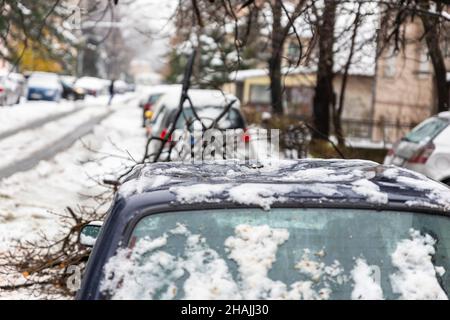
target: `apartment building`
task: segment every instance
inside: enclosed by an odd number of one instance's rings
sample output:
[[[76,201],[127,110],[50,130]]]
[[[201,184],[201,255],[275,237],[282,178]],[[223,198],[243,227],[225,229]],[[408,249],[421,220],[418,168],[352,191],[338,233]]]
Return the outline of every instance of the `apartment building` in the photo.
[[[372,140],[379,141],[389,137],[391,141],[400,138],[412,126],[419,123],[436,112],[436,97],[433,68],[428,55],[426,44],[422,38],[424,32],[423,27],[419,19],[415,19],[404,26],[406,41],[401,51],[395,53],[393,47],[388,47],[384,49],[380,58],[377,62],[375,81],[373,108],[371,118],[380,122],[396,123],[397,125],[387,126],[384,130],[375,127],[372,134]],[[447,65],[450,71],[450,48],[442,47],[447,60]],[[450,74],[446,80],[450,81]]]

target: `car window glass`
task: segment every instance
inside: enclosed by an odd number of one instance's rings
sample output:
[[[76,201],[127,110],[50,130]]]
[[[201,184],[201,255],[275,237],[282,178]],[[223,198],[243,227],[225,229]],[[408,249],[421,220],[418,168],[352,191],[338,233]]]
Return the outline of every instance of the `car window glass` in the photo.
[[[158,214],[145,217],[136,225],[126,248],[121,249],[106,265],[103,289],[105,294],[113,298],[124,297],[130,299],[246,299],[318,299],[381,298],[395,299],[428,298],[447,298],[447,293],[450,288],[450,274],[442,267],[447,265],[450,257],[450,221],[447,217],[405,212],[340,209],[273,209],[269,212],[256,209],[229,209],[193,211]],[[114,268],[119,268],[120,276],[114,277]]]
[[[431,118],[421,124],[415,128],[409,133],[405,136],[405,140],[416,143],[427,142],[434,138],[448,126],[449,122],[443,119],[437,118]]]
[[[234,109],[231,109],[223,116],[217,126],[222,129],[235,129],[244,127],[243,119],[238,111]],[[216,119],[220,116],[224,109],[216,107],[203,107],[205,108],[196,109],[197,114],[205,125],[208,126]],[[177,129],[185,129],[187,122],[187,120],[192,122],[196,120],[195,116],[191,108],[184,108],[183,113],[178,120],[176,126]],[[170,121],[174,122],[174,118]]]

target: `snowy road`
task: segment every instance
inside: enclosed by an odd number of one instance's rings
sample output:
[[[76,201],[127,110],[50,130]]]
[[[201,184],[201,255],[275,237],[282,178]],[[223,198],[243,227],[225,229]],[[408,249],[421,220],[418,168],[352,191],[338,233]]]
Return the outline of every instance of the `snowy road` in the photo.
[[[0,168],[0,179],[2,179],[10,176],[17,172],[29,170],[36,166],[41,160],[48,160],[55,156],[56,154],[65,150],[78,140],[90,132],[93,128],[96,125],[107,116],[111,113],[106,111],[75,127],[69,132],[56,140],[49,142],[45,145],[37,150],[29,154],[24,159],[17,160],[4,167]]]
[[[49,115],[48,117],[38,118],[35,120],[26,123],[17,127],[12,128],[6,131],[0,132],[0,140],[2,140],[19,133],[25,130],[32,130],[41,127],[47,123],[61,119],[65,117],[81,110],[79,106],[78,108],[74,108],[68,111],[58,113]]]
[[[63,230],[59,223],[61,214],[66,214],[66,208],[99,208],[105,211],[109,204],[101,205],[92,197],[108,190],[97,182],[115,175],[134,163],[133,159],[141,159],[145,144],[145,134],[141,126],[141,111],[137,106],[137,101],[128,97],[118,98],[107,117],[92,128],[91,132],[50,159],[40,162],[30,170],[16,173],[7,178],[0,179],[0,253],[11,249],[11,244],[16,240],[38,240],[42,232],[51,238],[58,238]],[[89,105],[81,111],[33,130],[28,130],[12,137],[0,141],[1,156],[0,161],[3,167],[22,159],[17,153],[15,158],[8,154],[22,150],[25,158],[33,153],[26,150],[45,150],[55,147],[54,141],[59,141],[67,134],[74,131],[74,129],[104,114],[106,108],[104,101],[88,101]],[[39,298],[43,297],[30,297],[28,290],[9,292],[0,290],[0,298]],[[12,275],[7,279],[0,277],[0,286],[9,283],[21,275]],[[9,152],[4,152],[6,144],[10,147]],[[18,142],[15,146],[9,139],[14,139]],[[46,138],[36,137],[45,133]],[[94,102],[98,102],[97,108]]]

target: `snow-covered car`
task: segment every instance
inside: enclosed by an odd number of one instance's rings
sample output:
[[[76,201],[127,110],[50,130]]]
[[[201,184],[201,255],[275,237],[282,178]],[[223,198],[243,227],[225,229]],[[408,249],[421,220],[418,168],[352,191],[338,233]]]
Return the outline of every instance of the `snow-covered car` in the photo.
[[[384,164],[391,164],[407,168],[422,173],[433,179],[444,183],[450,186],[450,112],[444,112],[426,120],[420,124],[393,146],[386,156]]]
[[[52,101],[59,102],[62,97],[63,88],[58,75],[54,73],[40,72],[33,72],[28,79],[27,85],[28,89],[27,98],[29,100],[39,100]]]
[[[232,160],[205,164],[159,163],[137,166],[120,187],[102,228],[96,223],[86,226],[86,246],[96,240],[85,271],[77,299],[354,299],[446,299],[450,286],[450,188],[410,170],[359,160],[272,160],[249,166]]]
[[[178,112],[181,89],[175,88],[174,90],[164,94],[158,101],[153,109],[153,115],[147,126],[147,135],[160,138],[152,141],[149,145],[149,155],[157,154],[162,144],[161,140],[165,139],[171,128],[175,125],[175,129],[179,132],[186,130],[192,132],[204,129],[197,119],[194,113],[195,112],[205,127],[209,128],[213,123],[225,110],[228,105],[234,102],[224,116],[218,121],[214,127],[221,130],[225,130],[232,129],[241,131],[242,142],[249,143],[249,135],[245,133],[247,129],[245,118],[240,108],[240,100],[233,95],[224,93],[218,90],[205,90],[197,89],[189,90],[189,96],[192,103],[193,109],[187,100],[183,107],[183,111],[175,124],[175,120]],[[163,148],[170,149],[170,144],[176,143],[175,139],[170,138],[171,141]],[[192,140],[192,144],[197,143]],[[249,153],[253,155],[254,151]]]
[[[105,95],[109,94],[109,89],[110,81],[107,80],[94,77],[89,77],[85,76],[87,77],[82,77],[77,80],[74,85],[74,89],[77,90],[82,90],[86,93],[85,94],[97,97],[98,96]]]
[[[20,102],[20,98],[22,94],[22,89],[21,85],[18,80],[16,80],[13,74],[6,71],[0,73],[0,106],[6,106],[16,104]]]
[[[128,84],[125,81],[121,80],[116,80],[114,83],[114,92],[117,94],[122,94],[126,93],[128,88]]]
[[[85,97],[85,90],[81,88],[75,88],[75,83],[77,79],[76,77],[72,76],[61,76],[61,83],[63,87],[63,91],[62,96],[65,99],[73,101],[76,100],[83,100]]]

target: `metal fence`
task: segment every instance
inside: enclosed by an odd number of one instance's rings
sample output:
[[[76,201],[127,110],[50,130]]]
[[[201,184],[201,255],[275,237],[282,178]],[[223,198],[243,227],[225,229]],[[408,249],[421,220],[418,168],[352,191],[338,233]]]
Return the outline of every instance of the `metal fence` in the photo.
[[[376,142],[381,142],[385,144],[395,143],[397,141],[418,124],[416,123],[401,123],[400,121],[372,120],[350,119],[342,119],[342,125],[345,137],[354,138],[367,139]]]

